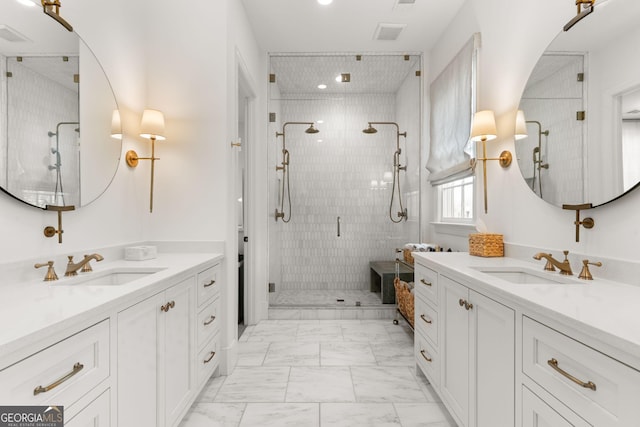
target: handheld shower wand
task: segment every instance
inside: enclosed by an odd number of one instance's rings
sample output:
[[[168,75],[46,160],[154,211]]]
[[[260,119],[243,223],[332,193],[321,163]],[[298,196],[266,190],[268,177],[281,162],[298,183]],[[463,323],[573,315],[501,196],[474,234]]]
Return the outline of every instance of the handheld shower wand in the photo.
[[[282,171],[282,179],[280,205],[280,211],[277,207],[274,214],[276,223],[280,218],[284,223],[288,223],[291,219],[291,210],[290,181],[289,176],[290,154],[286,147],[286,129],[287,125],[310,125],[304,132],[308,134],[314,134],[319,132],[314,126],[314,122],[284,122],[282,133],[276,131],[276,138],[282,135],[282,159],[281,166],[276,166],[276,171]],[[285,200],[288,206],[288,217],[285,212]]]
[[[393,175],[393,181],[392,192],[389,207],[389,214],[390,220],[394,223],[400,223],[404,219],[405,222],[408,217],[407,209],[403,206],[402,195],[400,185],[400,171],[406,171],[406,166],[402,166],[400,162],[400,156],[402,151],[400,147],[400,136],[403,136],[406,140],[407,132],[400,133],[398,124],[394,122],[368,122],[368,127],[362,131],[366,134],[372,134],[377,133],[377,129],[372,126],[373,124],[380,125],[394,125],[396,128],[396,151],[394,152],[393,163],[394,170]],[[393,214],[393,208],[396,190],[398,194],[398,204],[400,209],[397,213],[397,220]]]

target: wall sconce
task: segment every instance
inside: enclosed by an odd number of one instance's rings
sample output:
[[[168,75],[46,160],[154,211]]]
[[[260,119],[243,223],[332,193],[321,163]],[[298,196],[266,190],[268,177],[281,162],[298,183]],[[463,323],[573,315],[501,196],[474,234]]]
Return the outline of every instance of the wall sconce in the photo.
[[[486,160],[497,160],[503,168],[510,166],[512,159],[512,154],[507,150],[502,151],[499,158],[486,158],[486,142],[495,139],[497,135],[494,112],[490,110],[483,110],[475,113],[473,120],[471,132],[470,136],[470,140],[476,142],[482,142],[483,157],[476,159],[483,161],[484,207],[485,214],[488,210],[487,193],[487,183]]]
[[[111,137],[118,140],[122,140],[122,132],[121,119],[120,115],[119,110],[115,109],[117,110],[113,110],[112,116],[111,127]]]
[[[155,110],[144,110],[140,127],[140,136],[151,140],[151,157],[138,157],[137,153],[133,150],[128,151],[125,158],[128,166],[135,168],[138,164],[139,160],[151,160],[150,205],[150,212],[153,212],[153,199],[154,177],[154,167],[155,161],[160,159],[155,157],[155,140],[165,140],[165,129],[164,116],[162,112]]]
[[[527,125],[524,113],[522,110],[518,110],[516,116],[515,129],[514,136],[515,140],[520,140],[528,137]]]

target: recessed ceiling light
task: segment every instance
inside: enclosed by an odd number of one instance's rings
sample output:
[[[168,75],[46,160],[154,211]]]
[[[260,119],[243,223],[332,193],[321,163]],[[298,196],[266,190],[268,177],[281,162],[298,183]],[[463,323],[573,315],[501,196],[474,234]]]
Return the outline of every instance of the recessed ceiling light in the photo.
[[[36,4],[30,0],[17,0],[18,2],[19,3],[26,6],[32,7],[36,6]]]
[[[327,5],[331,4],[333,0],[317,0],[320,5]]]
[[[317,88],[322,90],[327,88],[327,85],[325,84],[319,84],[317,87]]]

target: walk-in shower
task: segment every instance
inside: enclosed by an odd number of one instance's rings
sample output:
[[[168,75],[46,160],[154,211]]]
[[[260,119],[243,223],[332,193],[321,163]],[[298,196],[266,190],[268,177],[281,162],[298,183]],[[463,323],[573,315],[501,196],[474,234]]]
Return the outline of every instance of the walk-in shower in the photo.
[[[283,126],[282,132],[276,132],[276,138],[282,137],[282,158],[281,165],[276,167],[276,171],[282,171],[281,180],[280,203],[280,211],[276,207],[275,214],[275,219],[277,222],[279,218],[285,223],[289,222],[291,218],[291,211],[292,205],[291,200],[289,171],[290,161],[290,154],[286,146],[286,127],[289,125],[306,125],[310,126],[305,131],[306,134],[315,134],[319,132],[314,126],[314,122],[286,122]],[[285,204],[287,205],[289,211],[285,212]]]
[[[406,209],[403,204],[403,198],[400,185],[400,171],[406,171],[406,166],[402,166],[400,162],[400,156],[402,152],[400,145],[400,136],[403,136],[406,140],[407,134],[406,132],[401,133],[398,124],[394,122],[368,122],[368,127],[363,130],[363,133],[368,134],[376,134],[378,130],[371,125],[393,125],[396,129],[396,149],[393,156],[393,167],[392,190],[389,205],[389,217],[392,222],[399,223],[403,220],[407,221],[408,214]],[[394,218],[393,211],[394,200],[396,197],[396,189],[399,208],[400,210],[396,213],[397,218]]]
[[[273,54],[270,59],[268,151],[267,164],[269,199],[269,248],[270,316],[277,310],[291,310],[284,314],[292,315],[301,311],[327,309],[326,316],[339,316],[361,316],[363,311],[393,317],[393,304],[382,305],[380,293],[372,292],[370,262],[395,260],[395,249],[419,240],[419,209],[421,110],[421,58],[417,55],[391,54],[355,55]],[[378,128],[376,136],[363,133],[362,128],[370,121],[370,129]],[[305,128],[310,131],[320,129],[320,133],[304,133]]]

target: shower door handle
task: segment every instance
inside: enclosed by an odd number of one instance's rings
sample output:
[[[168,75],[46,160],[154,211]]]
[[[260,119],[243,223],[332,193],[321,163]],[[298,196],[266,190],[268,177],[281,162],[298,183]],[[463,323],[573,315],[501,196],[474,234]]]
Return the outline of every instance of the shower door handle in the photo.
[[[340,221],[341,219],[339,215],[337,218],[337,237],[340,237],[341,234],[340,227],[341,226]]]

